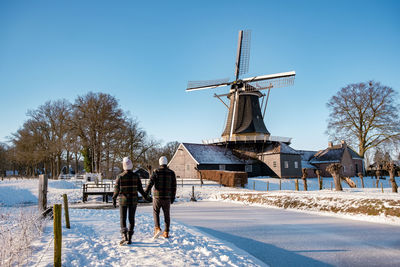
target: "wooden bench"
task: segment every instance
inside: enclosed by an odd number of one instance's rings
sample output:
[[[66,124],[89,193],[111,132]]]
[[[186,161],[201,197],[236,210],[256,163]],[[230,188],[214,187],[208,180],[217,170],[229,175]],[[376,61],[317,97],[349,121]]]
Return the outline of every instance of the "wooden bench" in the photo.
[[[84,184],[82,185],[83,191],[83,197],[82,201],[85,202],[86,202],[89,195],[102,195],[103,197],[103,202],[109,203],[108,202],[108,196],[111,196],[112,198],[113,192],[113,188],[111,184],[107,184],[103,183],[94,184],[88,183],[90,184]]]
[[[107,183],[100,183],[96,184],[88,183],[82,185],[83,191],[83,197],[82,201],[85,202],[87,201],[89,195],[102,195],[103,197],[103,202],[109,203],[108,202],[108,196],[112,197],[113,195],[114,183],[111,184]],[[147,202],[143,197],[139,195],[138,198],[138,202],[142,203],[146,203]]]

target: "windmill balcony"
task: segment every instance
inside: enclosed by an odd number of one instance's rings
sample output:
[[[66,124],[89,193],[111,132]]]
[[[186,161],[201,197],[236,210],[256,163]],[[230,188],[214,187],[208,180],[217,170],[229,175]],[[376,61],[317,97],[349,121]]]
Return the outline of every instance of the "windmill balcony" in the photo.
[[[253,142],[251,143],[258,142],[277,142],[288,143],[288,145],[291,141],[291,138],[285,137],[274,136],[266,135],[253,135],[251,136],[247,135],[243,135],[241,136],[232,136],[231,138],[227,137],[216,138],[202,141],[203,144],[218,144],[230,142]]]

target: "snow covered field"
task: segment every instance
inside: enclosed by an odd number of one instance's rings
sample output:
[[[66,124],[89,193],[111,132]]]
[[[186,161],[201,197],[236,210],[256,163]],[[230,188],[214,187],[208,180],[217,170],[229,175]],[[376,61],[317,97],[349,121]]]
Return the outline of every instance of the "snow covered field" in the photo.
[[[140,213],[140,208],[138,208],[136,219],[135,233],[132,246],[119,246],[120,235],[119,230],[119,211],[115,209],[70,209],[71,229],[63,229],[63,266],[135,266],[139,265],[166,266],[257,266],[265,265],[249,254],[231,245],[227,245],[216,239],[205,235],[188,226],[178,224],[173,222],[171,226],[171,238],[168,240],[161,238],[155,241],[151,240],[154,225],[152,215],[148,213]],[[31,179],[5,180],[0,183],[0,213],[17,214],[36,209],[38,190],[38,180]],[[48,222],[40,239],[40,230],[27,235],[39,239],[33,243],[29,251],[25,248],[19,254],[18,262],[3,261],[0,265],[11,266],[15,264],[27,266],[51,266],[53,261],[52,222]],[[66,193],[70,202],[77,203],[81,201],[82,191],[80,184],[75,181],[55,180],[49,180],[48,191],[48,205],[62,202],[62,194]],[[22,222],[12,219],[3,215],[0,219],[0,225],[8,226],[12,228]],[[180,196],[179,201],[184,201],[190,198],[190,186],[186,185],[183,190],[179,188]],[[100,198],[92,197],[88,205],[102,204]],[[5,235],[1,235],[2,241],[9,242],[12,238],[5,239]]]
[[[101,210],[95,209],[70,209],[72,230],[63,229],[63,266],[85,266],[90,265],[99,266],[146,265],[172,265],[185,266],[189,265],[212,266],[242,266],[263,265],[256,259],[231,245],[205,235],[192,227],[173,223],[171,230],[174,234],[170,240],[160,239],[154,242],[150,240],[153,229],[152,217],[149,212],[141,212],[138,208],[135,238],[136,243],[128,247],[117,247],[119,238],[119,217],[118,210],[112,209]],[[391,188],[387,180],[383,180],[384,194],[381,188],[373,188],[375,180],[368,177],[364,179],[367,188],[363,189],[359,188],[351,189],[343,182],[344,192],[331,191],[332,178],[324,178],[324,190],[317,190],[317,179],[307,178],[309,191],[294,191],[294,180],[282,180],[279,191],[280,179],[258,177],[250,179],[245,189],[221,187],[217,183],[207,181],[201,188],[198,180],[185,180],[182,187],[182,180],[178,180],[176,203],[190,201],[193,185],[195,189],[196,200],[206,200],[232,202],[255,206],[300,210],[304,212],[348,218],[389,224],[400,225],[400,194],[391,193]],[[9,228],[19,224],[18,220],[29,220],[16,216],[30,209],[35,210],[37,206],[38,179],[13,179],[0,181],[0,214],[10,214],[10,216],[0,216],[0,226]],[[90,197],[88,203],[82,204],[82,182],[71,180],[49,180],[48,191],[48,205],[62,202],[62,194],[66,193],[71,207],[81,208],[91,206],[112,206],[101,202],[101,197]],[[52,261],[52,224],[47,222],[42,238],[39,231],[29,236],[30,240],[37,240],[31,249],[23,248],[25,259],[21,256],[19,261],[25,262],[31,254],[29,265],[48,266]],[[1,235],[3,244],[9,243],[5,234]],[[303,188],[301,180],[299,180],[299,189]]]

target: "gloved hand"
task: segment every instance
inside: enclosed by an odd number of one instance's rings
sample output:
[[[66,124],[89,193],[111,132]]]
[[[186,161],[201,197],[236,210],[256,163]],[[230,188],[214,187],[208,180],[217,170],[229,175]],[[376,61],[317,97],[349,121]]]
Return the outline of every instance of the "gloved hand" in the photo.
[[[171,198],[171,204],[173,204],[175,199],[176,198]]]
[[[117,206],[117,204],[116,201],[117,203],[116,199],[113,199],[113,207],[116,208]]]

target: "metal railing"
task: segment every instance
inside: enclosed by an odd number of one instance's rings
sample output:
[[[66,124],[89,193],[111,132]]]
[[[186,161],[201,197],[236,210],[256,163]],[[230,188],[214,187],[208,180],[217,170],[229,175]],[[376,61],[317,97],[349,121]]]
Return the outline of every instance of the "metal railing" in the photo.
[[[227,137],[215,138],[216,139],[203,140],[202,143],[205,144],[215,144],[229,142],[254,142],[261,141],[265,142],[270,141],[288,143],[290,143],[292,138],[275,136],[263,135],[256,135],[252,136],[232,136],[231,138]]]

